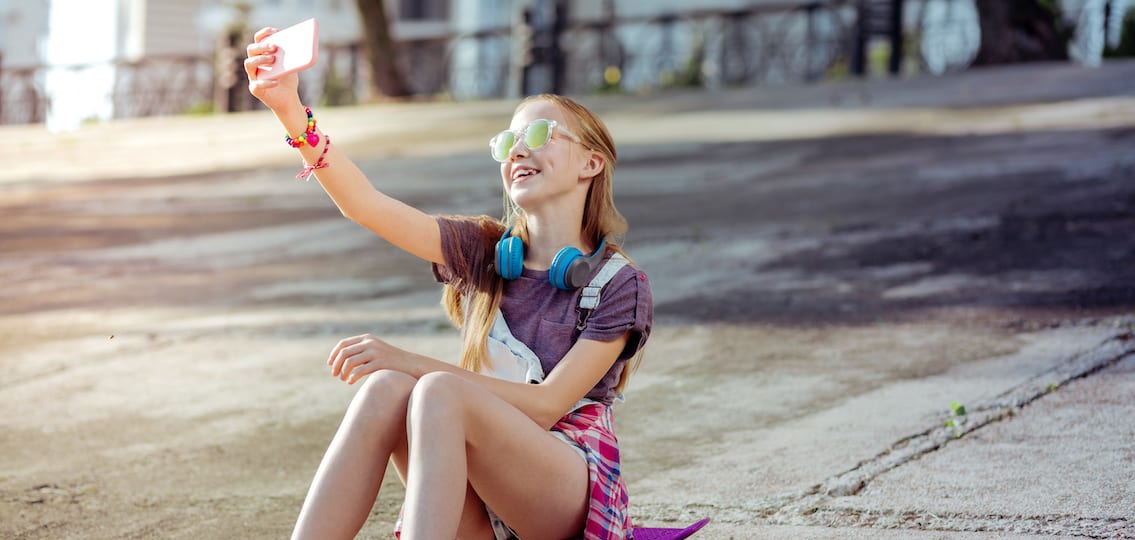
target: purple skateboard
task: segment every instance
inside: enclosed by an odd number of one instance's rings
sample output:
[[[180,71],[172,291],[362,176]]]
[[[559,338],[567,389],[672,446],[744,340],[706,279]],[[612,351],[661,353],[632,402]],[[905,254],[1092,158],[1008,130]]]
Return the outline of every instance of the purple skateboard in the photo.
[[[634,528],[632,534],[634,540],[679,540],[684,539],[692,535],[710,521],[710,518],[705,518],[683,529],[673,528],[644,528],[640,527]]]

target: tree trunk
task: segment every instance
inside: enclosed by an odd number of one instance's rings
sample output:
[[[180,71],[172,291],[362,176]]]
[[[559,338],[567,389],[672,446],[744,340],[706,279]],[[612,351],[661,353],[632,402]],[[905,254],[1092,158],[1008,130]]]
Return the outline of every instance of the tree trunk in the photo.
[[[411,94],[397,65],[394,43],[390,31],[390,27],[384,0],[356,0],[361,20],[368,60],[371,70],[372,87],[376,93],[390,97],[404,97]]]
[[[1053,60],[1068,60],[1067,47],[1072,32],[1066,27],[1058,9],[1053,7],[1052,1],[1036,0],[975,0],[980,22],[981,42],[978,54],[974,61],[974,65],[984,65]]]

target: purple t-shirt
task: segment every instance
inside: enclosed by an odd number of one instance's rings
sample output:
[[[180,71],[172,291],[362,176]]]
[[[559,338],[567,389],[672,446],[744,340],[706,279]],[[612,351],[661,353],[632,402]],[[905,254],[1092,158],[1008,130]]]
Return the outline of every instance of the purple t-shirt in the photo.
[[[618,384],[625,362],[644,346],[651,330],[653,310],[651,289],[645,273],[627,264],[603,287],[599,304],[589,318],[584,331],[576,330],[579,300],[582,290],[564,291],[551,286],[547,272],[524,268],[519,279],[505,282],[500,310],[512,334],[531,349],[540,360],[545,374],[549,374],[579,338],[609,342],[629,332],[627,344],[610,369],[586,397],[610,405],[615,399],[614,387]],[[434,274],[440,283],[474,283],[473,276],[456,276],[454,269],[483,269],[494,261],[493,252],[494,246],[487,243],[479,225],[472,221],[436,216],[441,232],[442,249],[446,262],[445,266],[433,265]],[[598,267],[589,279],[599,272]]]

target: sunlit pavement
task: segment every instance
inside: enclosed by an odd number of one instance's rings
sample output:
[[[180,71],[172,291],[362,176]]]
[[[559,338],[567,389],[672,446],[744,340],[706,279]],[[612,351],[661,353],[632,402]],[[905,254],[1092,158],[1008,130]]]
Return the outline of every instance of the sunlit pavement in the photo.
[[[621,148],[616,197],[632,226],[625,245],[654,283],[657,325],[644,364],[616,413],[636,520],[672,526],[710,515],[704,538],[840,538],[1135,537],[1135,409],[1131,334],[1135,316],[1135,62],[1094,69],[1049,65],[971,72],[935,79],[584,98],[606,118]],[[1,127],[0,219],[0,410],[0,536],[21,538],[276,538],[288,532],[313,470],[354,390],[327,377],[322,359],[338,338],[368,331],[425,354],[452,359],[459,344],[437,305],[438,290],[424,266],[341,218],[315,183],[293,179],[300,163],[268,113],[222,117],[136,120],[54,135],[29,127]],[[486,136],[507,124],[513,102],[383,105],[315,111],[321,124],[383,190],[432,212],[501,213],[498,171],[484,153]],[[387,537],[402,493],[390,474],[362,537]]]

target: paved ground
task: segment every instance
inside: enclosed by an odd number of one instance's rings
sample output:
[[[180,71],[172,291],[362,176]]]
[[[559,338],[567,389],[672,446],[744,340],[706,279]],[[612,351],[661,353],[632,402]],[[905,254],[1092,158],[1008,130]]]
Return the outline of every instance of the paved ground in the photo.
[[[647,524],[676,525],[705,515],[715,518],[699,538],[1135,538],[1135,156],[1135,62],[1088,70],[1071,66],[1029,66],[927,79],[585,100],[606,117],[621,147],[616,199],[633,226],[626,245],[655,283],[657,326],[646,360],[617,414],[635,518]],[[437,305],[438,290],[423,266],[340,218],[316,185],[291,179],[296,163],[267,114],[125,122],[58,136],[30,128],[2,128],[0,213],[0,530],[4,538],[272,538],[286,536],[315,466],[354,390],[328,378],[320,360],[339,337],[369,331],[426,354],[453,359],[459,344]],[[383,189],[429,211],[498,214],[500,202],[495,166],[483,156],[484,136],[507,122],[512,103],[377,106],[319,111],[321,123]],[[401,497],[396,479],[385,488],[361,537],[385,538]],[[965,420],[947,428],[953,402],[966,406]]]

